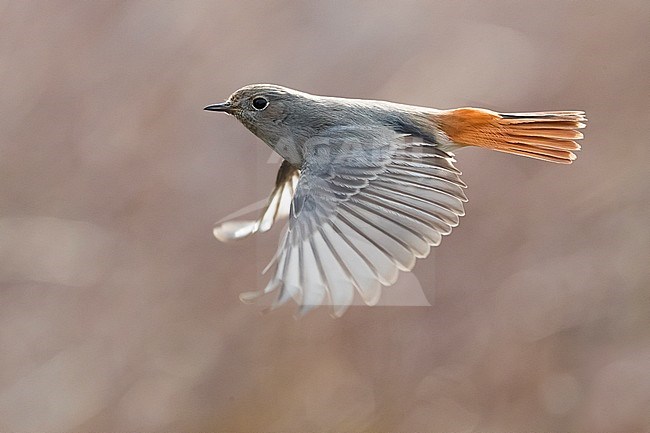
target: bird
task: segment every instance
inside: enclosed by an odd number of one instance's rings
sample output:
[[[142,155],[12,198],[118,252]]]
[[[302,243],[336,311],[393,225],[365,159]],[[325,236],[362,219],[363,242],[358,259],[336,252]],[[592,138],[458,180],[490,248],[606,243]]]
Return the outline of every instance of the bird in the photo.
[[[425,258],[458,223],[464,211],[466,185],[455,165],[455,152],[462,148],[477,147],[560,164],[572,164],[587,120],[584,111],[557,111],[502,113],[480,108],[439,109],[375,100],[320,96],[272,84],[251,84],[237,90],[224,102],[205,106],[205,110],[225,113],[233,117],[282,157],[274,187],[258,219],[254,221],[228,221],[214,227],[214,236],[222,241],[245,238],[255,233],[268,231],[276,222],[288,218],[278,249],[265,271],[275,269],[265,289],[240,294],[241,301],[252,302],[264,295],[277,292],[272,309],[294,299],[301,315],[320,305],[330,305],[332,314],[339,318],[359,295],[366,305],[377,305],[383,289],[395,283],[401,271],[411,271],[417,258]]]

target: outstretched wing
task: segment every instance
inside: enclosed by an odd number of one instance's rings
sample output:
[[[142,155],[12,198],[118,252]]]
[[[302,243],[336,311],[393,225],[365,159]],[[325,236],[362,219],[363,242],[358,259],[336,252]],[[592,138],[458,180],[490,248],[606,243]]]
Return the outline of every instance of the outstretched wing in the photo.
[[[290,204],[298,181],[299,171],[286,161],[283,161],[276,178],[275,186],[272,191],[266,204],[257,220],[235,220],[229,221],[216,225],[213,231],[214,236],[221,241],[226,241],[245,238],[257,232],[267,232],[277,220],[287,217],[289,214]]]
[[[440,244],[441,236],[449,233],[464,213],[463,204],[466,199],[459,171],[452,164],[452,156],[430,144],[419,141],[413,137],[378,128],[337,127],[330,130],[317,140],[309,140],[305,146],[305,162],[292,203],[289,225],[274,259],[275,274],[262,292],[245,294],[242,299],[247,300],[279,289],[278,305],[293,297],[303,312],[316,305],[329,304],[334,305],[334,314],[340,316],[352,302],[356,290],[369,306],[378,302],[382,287],[394,284],[399,272],[411,270],[417,258],[428,256],[431,247]]]

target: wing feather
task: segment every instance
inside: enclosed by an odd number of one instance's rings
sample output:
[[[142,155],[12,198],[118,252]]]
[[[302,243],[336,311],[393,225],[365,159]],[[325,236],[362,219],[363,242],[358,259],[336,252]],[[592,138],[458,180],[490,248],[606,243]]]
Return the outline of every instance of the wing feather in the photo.
[[[313,252],[322,274],[326,285],[329,302],[333,308],[335,316],[341,316],[353,301],[355,289],[350,275],[345,264],[340,262],[340,259],[336,253],[332,251],[330,246],[323,236],[319,228],[310,239]]]
[[[349,241],[340,231],[336,224],[328,224],[323,226],[321,232],[324,238],[329,245],[329,249],[339,257],[339,263],[343,264],[354,286],[366,303],[372,304],[373,300],[378,299],[380,292],[380,284],[374,275],[371,268],[355,250],[351,246]]]
[[[276,184],[270,195],[257,220],[233,220],[222,222],[214,227],[213,233],[216,238],[223,242],[245,238],[257,232],[265,232],[269,230],[275,222],[288,216],[291,201],[298,181],[299,171],[288,163],[287,161],[283,161],[276,178]]]
[[[301,277],[302,298],[301,307],[299,311],[301,315],[306,313],[311,309],[322,304],[327,295],[327,291],[321,270],[311,244],[311,239],[304,239],[300,249]]]
[[[392,285],[397,280],[399,272],[412,269],[417,259],[428,255],[432,246],[438,245],[443,235],[448,234],[464,213],[463,203],[467,200],[459,171],[454,167],[452,156],[431,144],[417,141],[389,130],[364,128],[337,127],[326,133],[325,147],[305,148],[305,160],[293,196],[288,231],[273,261],[275,272],[263,293],[279,290],[276,306],[292,298],[301,305],[300,314],[319,304],[326,303],[333,305],[335,316],[340,316],[353,301],[356,291],[366,304],[373,305],[379,301],[383,286]],[[355,146],[340,146],[349,142]]]
[[[341,210],[340,215],[358,234],[359,237],[365,239],[377,249],[390,259],[390,262],[398,269],[407,270],[411,269],[415,262],[416,255],[407,243],[401,239],[395,234],[391,232],[385,227],[372,222],[372,214],[364,213],[362,209],[347,207]],[[385,279],[390,282],[393,277],[389,277]]]
[[[441,237],[440,233],[446,230],[446,226],[435,227],[431,224],[428,224],[408,214],[398,210],[387,203],[378,204],[367,198],[363,199],[355,197],[354,202],[357,206],[356,207],[357,212],[365,214],[369,213],[382,216],[390,219],[396,223],[402,225],[415,233],[420,233],[430,245],[438,245]],[[410,248],[405,250],[410,252]]]

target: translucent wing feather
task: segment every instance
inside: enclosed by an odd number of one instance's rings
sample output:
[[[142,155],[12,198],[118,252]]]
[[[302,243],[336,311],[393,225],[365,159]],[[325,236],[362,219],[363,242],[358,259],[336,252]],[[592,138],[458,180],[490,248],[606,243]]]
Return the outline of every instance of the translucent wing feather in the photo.
[[[305,162],[292,203],[289,225],[274,260],[275,271],[268,285],[260,294],[279,291],[276,306],[292,298],[306,311],[316,305],[329,304],[334,306],[334,314],[340,316],[352,302],[356,291],[369,306],[378,303],[383,286],[389,286],[397,280],[399,271],[410,271],[418,258],[428,256],[431,247],[439,244],[442,236],[449,233],[464,213],[463,204],[466,200],[459,171],[454,168],[452,156],[430,144],[413,141],[413,137],[398,134],[389,129],[339,127],[330,129],[318,142],[306,145]],[[246,300],[256,295],[247,294]]]
[[[233,220],[220,223],[214,227],[213,233],[216,238],[224,242],[232,240],[245,238],[255,233],[268,231],[273,225],[277,221],[288,216],[291,202],[298,181],[299,171],[292,166],[288,162],[283,161],[276,178],[275,186],[271,193],[267,202],[257,220]]]

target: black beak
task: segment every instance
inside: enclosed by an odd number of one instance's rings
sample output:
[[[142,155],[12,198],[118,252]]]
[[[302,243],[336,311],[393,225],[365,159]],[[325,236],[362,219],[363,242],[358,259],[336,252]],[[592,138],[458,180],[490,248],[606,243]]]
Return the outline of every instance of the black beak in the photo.
[[[224,102],[222,103],[210,105],[205,107],[204,110],[213,111],[225,112],[229,112],[229,111],[231,107],[231,103],[229,102]]]

